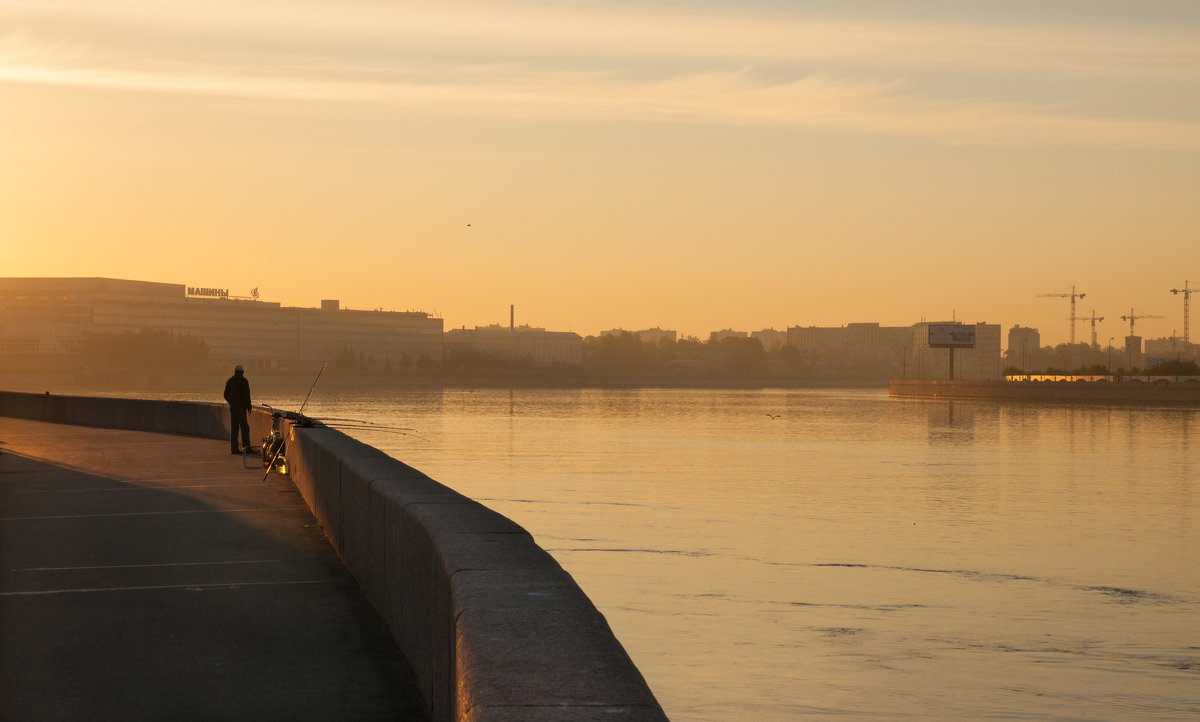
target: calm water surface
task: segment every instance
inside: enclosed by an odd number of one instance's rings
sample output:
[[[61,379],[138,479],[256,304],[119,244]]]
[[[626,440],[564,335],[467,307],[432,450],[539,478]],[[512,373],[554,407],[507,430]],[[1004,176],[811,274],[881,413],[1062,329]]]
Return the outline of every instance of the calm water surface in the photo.
[[[1200,412],[1195,410],[892,399],[876,390],[441,390],[424,392],[317,393],[307,409],[312,416],[350,418],[413,429],[414,436],[354,429],[349,432],[519,522],[564,565],[605,615],[673,720],[921,719],[1194,720],[1200,716]],[[300,395],[268,402],[296,409]]]

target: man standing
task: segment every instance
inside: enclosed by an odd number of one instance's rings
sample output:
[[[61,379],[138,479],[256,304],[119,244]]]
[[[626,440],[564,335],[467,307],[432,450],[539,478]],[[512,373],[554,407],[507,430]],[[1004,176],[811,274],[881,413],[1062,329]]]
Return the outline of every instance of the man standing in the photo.
[[[242,447],[250,448],[250,435],[247,414],[251,407],[251,398],[248,380],[244,376],[244,370],[242,365],[238,364],[235,368],[234,375],[227,380],[224,391],[224,397],[230,408],[231,428],[230,432],[231,448],[231,454],[243,454]],[[241,434],[242,446],[238,446],[238,439],[239,429]]]

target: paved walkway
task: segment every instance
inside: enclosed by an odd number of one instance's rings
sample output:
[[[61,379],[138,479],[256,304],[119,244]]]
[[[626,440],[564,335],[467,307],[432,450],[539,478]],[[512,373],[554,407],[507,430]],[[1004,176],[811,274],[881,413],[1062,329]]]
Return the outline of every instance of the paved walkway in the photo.
[[[226,441],[0,418],[0,720],[148,719],[245,720],[424,719],[417,686],[408,665],[334,553],[289,479],[272,474],[265,483],[259,459],[230,455]]]

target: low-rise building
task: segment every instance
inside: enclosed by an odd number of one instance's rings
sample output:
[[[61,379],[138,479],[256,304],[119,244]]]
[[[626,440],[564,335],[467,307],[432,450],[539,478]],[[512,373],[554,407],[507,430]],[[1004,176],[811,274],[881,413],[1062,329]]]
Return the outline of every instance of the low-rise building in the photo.
[[[911,327],[884,327],[877,323],[853,323],[840,327],[788,327],[786,343],[796,349],[797,362],[803,372],[821,378],[844,378],[880,380],[903,377],[905,356],[912,342],[913,334]]]
[[[765,351],[771,352],[779,349],[788,344],[788,336],[786,331],[780,331],[773,329],[765,329],[759,331],[751,332],[749,337],[758,339],[762,344]]]
[[[1148,365],[1153,361],[1164,361],[1177,360],[1186,361],[1190,360],[1194,361],[1200,359],[1200,346],[1184,341],[1180,338],[1174,337],[1165,337],[1167,338],[1146,339],[1144,343],[1144,355]]]
[[[646,329],[635,332],[644,344],[658,345],[664,341],[674,344],[677,340],[677,332],[674,330],[667,330],[656,327],[651,329]]]
[[[725,329],[725,330],[710,332],[709,343],[718,343],[727,338],[748,338],[749,336],[748,332],[737,331],[730,329]]]
[[[559,365],[578,365],[583,359],[583,341],[581,336],[573,332],[556,332],[524,325],[511,327],[494,324],[490,326],[454,329],[446,332],[444,342],[447,349],[461,348],[488,355],[502,361],[528,361],[540,366]]]

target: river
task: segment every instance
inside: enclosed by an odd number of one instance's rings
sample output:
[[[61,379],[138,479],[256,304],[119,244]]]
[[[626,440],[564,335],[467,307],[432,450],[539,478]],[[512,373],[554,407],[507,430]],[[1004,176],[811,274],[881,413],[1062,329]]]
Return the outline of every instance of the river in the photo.
[[[410,430],[403,433],[349,429],[351,433],[519,522],[564,565],[597,604],[675,722],[820,719],[1040,719],[1073,720],[1196,719],[1200,714],[1200,492],[1196,410],[893,399],[881,390],[472,390],[317,393],[309,406],[312,415],[361,420]]]

